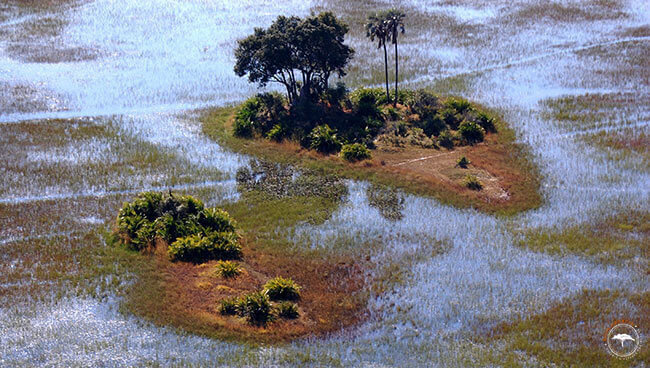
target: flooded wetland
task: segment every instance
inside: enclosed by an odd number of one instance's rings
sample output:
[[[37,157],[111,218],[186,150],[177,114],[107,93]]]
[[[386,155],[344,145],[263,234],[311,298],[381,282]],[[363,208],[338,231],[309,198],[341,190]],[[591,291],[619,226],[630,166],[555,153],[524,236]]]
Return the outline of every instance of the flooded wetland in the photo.
[[[650,4],[638,0],[560,1],[375,1],[57,0],[7,0],[0,8],[0,366],[182,366],[507,367],[594,366],[646,367],[650,361],[647,341],[633,358],[624,361],[611,356],[601,340],[614,320],[633,321],[647,338],[650,327],[650,57]],[[236,43],[259,27],[267,27],[278,17],[331,11],[350,27],[345,42],[356,50],[341,80],[351,89],[384,86],[382,50],[368,40],[364,26],[368,15],[394,6],[405,12],[405,33],[400,36],[400,89],[428,88],[439,94],[464,97],[500,115],[519,150],[508,161],[529,164],[516,176],[502,166],[470,171],[487,184],[483,195],[460,200],[381,176],[377,170],[394,165],[415,170],[441,170],[458,182],[465,173],[454,165],[462,154],[478,165],[494,154],[484,143],[451,151],[400,151],[404,157],[376,154],[372,163],[339,164],[340,159],[302,152],[300,161],[276,153],[271,143],[237,143],[206,122],[206,117],[228,121],[238,105],[261,90],[234,73]],[[208,266],[170,262],[164,254],[134,252],[114,244],[115,219],[124,203],[147,191],[192,195],[209,207],[224,208],[236,222],[243,251],[241,278],[230,281],[207,273]],[[267,327],[236,325],[236,317],[217,317],[217,300],[238,290],[253,291],[275,276],[291,277],[302,286],[298,319],[275,322]],[[282,142],[284,152],[298,152],[300,146]]]

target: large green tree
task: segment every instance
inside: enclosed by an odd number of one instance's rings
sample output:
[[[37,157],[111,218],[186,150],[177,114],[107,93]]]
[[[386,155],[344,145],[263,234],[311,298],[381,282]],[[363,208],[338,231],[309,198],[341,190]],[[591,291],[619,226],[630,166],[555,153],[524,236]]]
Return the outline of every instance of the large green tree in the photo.
[[[404,24],[403,20],[406,15],[402,12],[395,9],[391,9],[385,13],[385,23],[388,30],[390,41],[394,44],[395,52],[395,88],[394,105],[398,104],[397,103],[398,97],[398,70],[399,72],[398,63],[398,35],[405,32]]]
[[[390,101],[390,97],[388,75],[388,64],[386,43],[389,35],[387,25],[385,21],[386,17],[386,13],[377,13],[368,17],[365,27],[366,31],[366,35],[373,43],[376,39],[378,43],[378,48],[383,48],[384,54],[385,76],[386,92],[387,100]]]
[[[329,78],[334,74],[345,76],[345,67],[354,53],[353,49],[344,44],[344,38],[348,31],[348,26],[329,11],[304,18],[279,16],[268,29],[256,28],[253,34],[239,41],[235,51],[236,63],[233,71],[239,76],[248,75],[249,81],[263,87],[270,82],[276,82],[285,85],[289,102],[292,103],[300,97],[311,97],[321,92],[329,87]]]

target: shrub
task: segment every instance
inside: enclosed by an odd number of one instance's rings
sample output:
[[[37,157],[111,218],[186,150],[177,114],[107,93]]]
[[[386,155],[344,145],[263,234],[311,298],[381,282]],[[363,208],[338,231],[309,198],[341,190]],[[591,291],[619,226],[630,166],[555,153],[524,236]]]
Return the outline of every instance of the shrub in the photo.
[[[423,119],[427,118],[434,115],[440,107],[439,97],[433,93],[426,90],[421,89],[414,92],[411,99],[408,101],[409,107],[413,113],[417,114]]]
[[[275,277],[267,282],[264,286],[264,290],[267,294],[272,300],[296,300],[300,298],[300,288],[292,279],[288,279],[281,277]]]
[[[272,310],[272,306],[266,293],[262,292],[255,292],[247,295],[240,299],[237,308],[239,314],[247,319],[249,323],[257,325],[263,325],[273,320]]]
[[[244,102],[239,110],[236,115],[233,126],[233,134],[238,137],[249,138],[253,136],[253,127],[259,108],[259,100],[255,97],[251,97]]]
[[[238,313],[239,311],[239,307],[240,301],[238,298],[234,297],[232,298],[227,298],[220,301],[220,304],[218,309],[220,314],[225,315],[234,315]]]
[[[439,145],[448,149],[452,149],[454,145],[453,140],[453,138],[449,130],[445,130],[440,133],[440,134],[437,139]]]
[[[391,107],[386,108],[385,112],[389,120],[394,121],[401,119],[401,117],[397,109],[396,109],[391,106]]]
[[[338,138],[335,130],[331,129],[328,125],[321,125],[314,128],[310,134],[310,147],[321,153],[327,154],[334,153],[338,152],[341,148],[341,143]]]
[[[279,142],[283,140],[287,133],[286,129],[281,125],[276,123],[266,135],[267,138],[274,141]]]
[[[214,208],[207,208],[198,213],[197,219],[198,223],[202,226],[205,232],[234,232],[236,228],[236,225],[234,221],[226,211],[220,209]]]
[[[483,141],[484,140],[485,130],[479,125],[474,122],[465,120],[460,124],[458,132],[461,136],[467,143],[472,144]]]
[[[462,98],[455,97],[451,97],[446,100],[445,105],[447,108],[455,110],[459,114],[466,114],[464,113],[474,110],[470,102]]]
[[[462,156],[462,157],[458,159],[457,163],[457,167],[458,166],[462,168],[467,168],[467,164],[468,166],[471,162],[464,156]]]
[[[200,234],[196,234],[180,238],[173,242],[168,249],[168,255],[172,261],[181,261],[199,263],[215,259],[228,259],[239,258],[241,255],[241,246],[237,243],[238,239],[234,233],[213,233],[206,235]]]
[[[482,183],[479,180],[476,176],[469,174],[467,174],[463,182],[464,186],[472,190],[480,191],[483,187]]]
[[[345,99],[349,92],[349,91],[343,82],[338,82],[334,88],[329,88],[322,94],[321,99],[325,102],[329,104],[333,107],[340,107],[344,99]]]
[[[439,114],[439,118],[448,126],[452,129],[458,129],[458,124],[462,121],[462,117],[455,109],[447,107],[440,110]]]
[[[285,101],[283,96],[276,92],[259,94],[254,97],[250,98],[244,102],[235,117],[233,128],[233,135],[247,138],[257,134],[264,137],[274,125],[284,122],[287,118],[288,114],[285,105]]]
[[[293,319],[299,317],[298,307],[295,303],[287,302],[281,302],[277,307],[277,312],[278,316],[282,318]]]
[[[365,145],[358,143],[343,145],[341,151],[341,157],[346,160],[350,162],[354,162],[372,158],[371,157],[371,152],[367,149]]]
[[[380,88],[360,88],[356,90],[349,93],[349,97],[353,105],[358,106],[363,103],[372,101],[375,105],[379,105],[388,103],[387,97],[384,89]]]
[[[441,115],[438,114],[428,116],[424,119],[420,120],[416,125],[421,128],[427,136],[435,135],[439,135],[440,132],[446,129],[446,124]]]
[[[495,120],[493,117],[484,112],[480,111],[476,114],[475,122],[479,125],[487,132],[494,132],[496,131]]]
[[[430,148],[434,147],[434,143],[425,133],[422,129],[418,128],[412,128],[409,133],[408,140],[411,145],[418,146],[426,148]]]
[[[237,263],[232,261],[219,261],[217,265],[217,274],[224,278],[231,278],[237,276],[241,273],[241,269]]]

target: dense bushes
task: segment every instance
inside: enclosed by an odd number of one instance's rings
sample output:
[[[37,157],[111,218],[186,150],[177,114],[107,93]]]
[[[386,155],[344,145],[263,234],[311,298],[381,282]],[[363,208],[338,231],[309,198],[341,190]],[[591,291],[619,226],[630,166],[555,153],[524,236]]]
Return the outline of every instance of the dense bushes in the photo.
[[[242,253],[239,245],[234,222],[226,212],[219,209],[205,208],[202,202],[188,195],[163,194],[156,192],[145,192],[138,195],[134,201],[125,203],[119,212],[116,223],[116,231],[121,243],[128,248],[137,251],[153,247],[157,238],[169,243],[168,254],[172,260],[178,260],[196,262],[203,262],[211,259],[236,258]]]
[[[367,149],[365,145],[358,143],[348,144],[343,146],[341,150],[341,157],[347,161],[354,162],[364,160],[371,158],[371,152]]]
[[[210,260],[217,259],[235,259],[241,257],[241,246],[237,243],[238,239],[237,234],[231,233],[224,233],[212,232],[206,235],[200,233],[180,238],[173,242],[168,248],[168,253],[171,260],[200,263]]]
[[[343,83],[339,83],[336,87],[327,89],[318,96],[297,99],[289,106],[284,98],[278,93],[261,93],[243,103],[236,115],[233,128],[234,135],[241,137],[258,137],[276,141],[288,139],[300,143],[303,147],[316,150],[324,154],[337,153],[345,145],[362,144],[367,148],[375,148],[375,142],[393,144],[400,147],[406,143],[429,148],[438,145],[451,149],[454,145],[479,143],[484,140],[485,134],[497,131],[494,117],[462,98],[456,97],[443,98],[427,90],[401,91],[398,100],[401,104],[396,107],[388,106],[385,90],[378,88],[363,88],[349,92]],[[412,137],[406,141],[399,137]]]

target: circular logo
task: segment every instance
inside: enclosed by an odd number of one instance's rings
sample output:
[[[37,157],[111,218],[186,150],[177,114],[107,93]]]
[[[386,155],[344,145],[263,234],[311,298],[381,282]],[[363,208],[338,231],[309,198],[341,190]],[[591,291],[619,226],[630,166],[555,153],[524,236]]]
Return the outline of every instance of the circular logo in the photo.
[[[623,323],[618,323],[612,326],[607,332],[606,341],[607,346],[610,353],[617,357],[625,359],[629,358],[636,354],[641,344],[640,335],[635,327],[629,323],[625,322]]]

